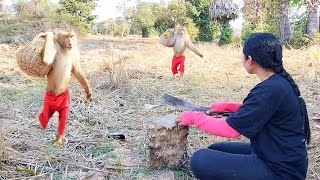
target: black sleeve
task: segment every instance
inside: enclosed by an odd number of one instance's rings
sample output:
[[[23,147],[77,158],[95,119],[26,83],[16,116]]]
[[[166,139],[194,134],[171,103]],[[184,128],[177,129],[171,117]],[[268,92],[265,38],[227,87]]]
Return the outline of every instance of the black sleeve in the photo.
[[[280,99],[278,99],[277,94],[272,91],[272,89],[263,87],[255,87],[249,94],[244,101],[243,106],[241,106],[235,114],[227,118],[227,123],[241,134],[245,136],[250,139],[254,137],[264,126],[271,118],[274,114],[278,108],[280,104]]]

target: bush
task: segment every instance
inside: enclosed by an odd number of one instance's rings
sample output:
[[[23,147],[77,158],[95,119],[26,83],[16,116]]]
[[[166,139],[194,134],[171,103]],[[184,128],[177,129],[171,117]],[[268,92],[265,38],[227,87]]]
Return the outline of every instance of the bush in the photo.
[[[320,45],[320,33],[318,32],[313,32],[314,36],[312,38],[312,44],[315,45]]]
[[[239,48],[243,46],[243,41],[240,36],[234,36],[233,39],[232,43],[232,47]]]
[[[251,34],[256,32],[256,27],[254,25],[248,24],[250,25],[246,24],[248,25],[244,25],[242,29],[242,33],[241,38],[243,41],[248,38]]]
[[[0,43],[15,44],[22,44],[31,41],[38,33],[43,32],[50,30],[52,26],[50,22],[47,21],[47,19],[37,18],[39,19],[30,19],[32,20],[27,19],[23,20],[10,18],[6,19],[0,20]]]
[[[314,34],[312,38],[307,35],[308,34],[296,33],[294,34],[292,39],[290,40],[289,44],[292,48],[296,49],[300,49],[306,47],[308,47],[314,45],[320,45],[320,33],[318,32],[313,32],[313,34]]]
[[[220,39],[219,42],[219,46],[226,44],[230,44],[232,42],[233,38],[233,27],[232,29],[231,25],[228,24],[223,30],[221,33]]]
[[[191,40],[194,40],[198,38],[199,30],[196,26],[196,24],[192,22],[192,20],[188,18],[187,29],[189,35]]]
[[[94,25],[91,31],[91,33],[96,34],[107,34],[107,24],[104,20],[104,22],[100,22]]]
[[[159,33],[157,34],[161,34],[159,35],[163,34],[168,28],[174,28],[174,23],[168,19],[164,17],[162,17],[158,19],[155,22],[154,26],[155,30]]]
[[[220,23],[216,22],[212,25],[213,39],[214,40],[219,40],[219,39],[221,35],[221,27]]]
[[[121,36],[121,34],[123,29],[123,25],[122,23],[120,24],[116,24],[114,28],[113,35],[114,36]],[[131,26],[129,23],[126,23],[126,28],[124,33],[124,37],[127,37],[128,36],[130,32]]]
[[[311,39],[307,37],[307,35],[306,34],[296,33],[294,33],[292,38],[289,42],[288,44],[293,48],[295,49],[299,49],[310,45],[311,43]]]
[[[39,2],[34,0],[30,1],[24,0],[20,0],[13,4],[13,8],[16,13],[18,17],[33,18],[46,18],[48,17],[50,12],[48,3],[43,2]]]

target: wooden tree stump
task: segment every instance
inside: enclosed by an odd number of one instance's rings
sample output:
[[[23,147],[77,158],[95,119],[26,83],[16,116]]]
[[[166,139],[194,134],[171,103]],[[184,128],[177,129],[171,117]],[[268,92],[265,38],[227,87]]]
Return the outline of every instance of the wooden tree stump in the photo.
[[[177,115],[173,114],[169,114],[169,115],[161,117],[156,117],[151,119],[152,124],[148,131],[149,149],[149,165],[157,169],[161,169],[166,167],[172,169],[180,169],[188,160],[186,148],[187,142],[187,138],[189,131],[188,125],[184,127],[175,125],[175,120]]]

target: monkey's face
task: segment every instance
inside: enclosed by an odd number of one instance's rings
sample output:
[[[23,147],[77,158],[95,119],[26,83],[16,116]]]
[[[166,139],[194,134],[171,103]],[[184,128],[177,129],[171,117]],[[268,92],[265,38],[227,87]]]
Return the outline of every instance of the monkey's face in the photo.
[[[184,35],[185,34],[185,30],[186,29],[182,28],[178,30],[177,33],[179,35]]]
[[[75,33],[72,31],[68,31],[66,32],[59,32],[57,35],[57,41],[61,48],[64,49],[70,50],[75,46],[77,42]]]

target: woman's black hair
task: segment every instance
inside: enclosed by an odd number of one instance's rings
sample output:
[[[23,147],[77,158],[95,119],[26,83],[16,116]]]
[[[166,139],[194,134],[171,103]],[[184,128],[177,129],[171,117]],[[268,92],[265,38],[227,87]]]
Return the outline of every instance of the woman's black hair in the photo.
[[[309,122],[308,115],[305,102],[301,95],[300,91],[297,85],[291,76],[284,68],[282,64],[282,48],[281,44],[277,38],[277,37],[270,33],[254,33],[246,39],[243,48],[243,52],[246,59],[251,56],[254,61],[264,68],[274,70],[278,74],[285,78],[289,82],[293,89],[299,100],[300,106],[301,112],[302,110],[302,115],[305,121],[304,124],[304,130],[306,137],[307,144],[310,142],[311,134]]]

